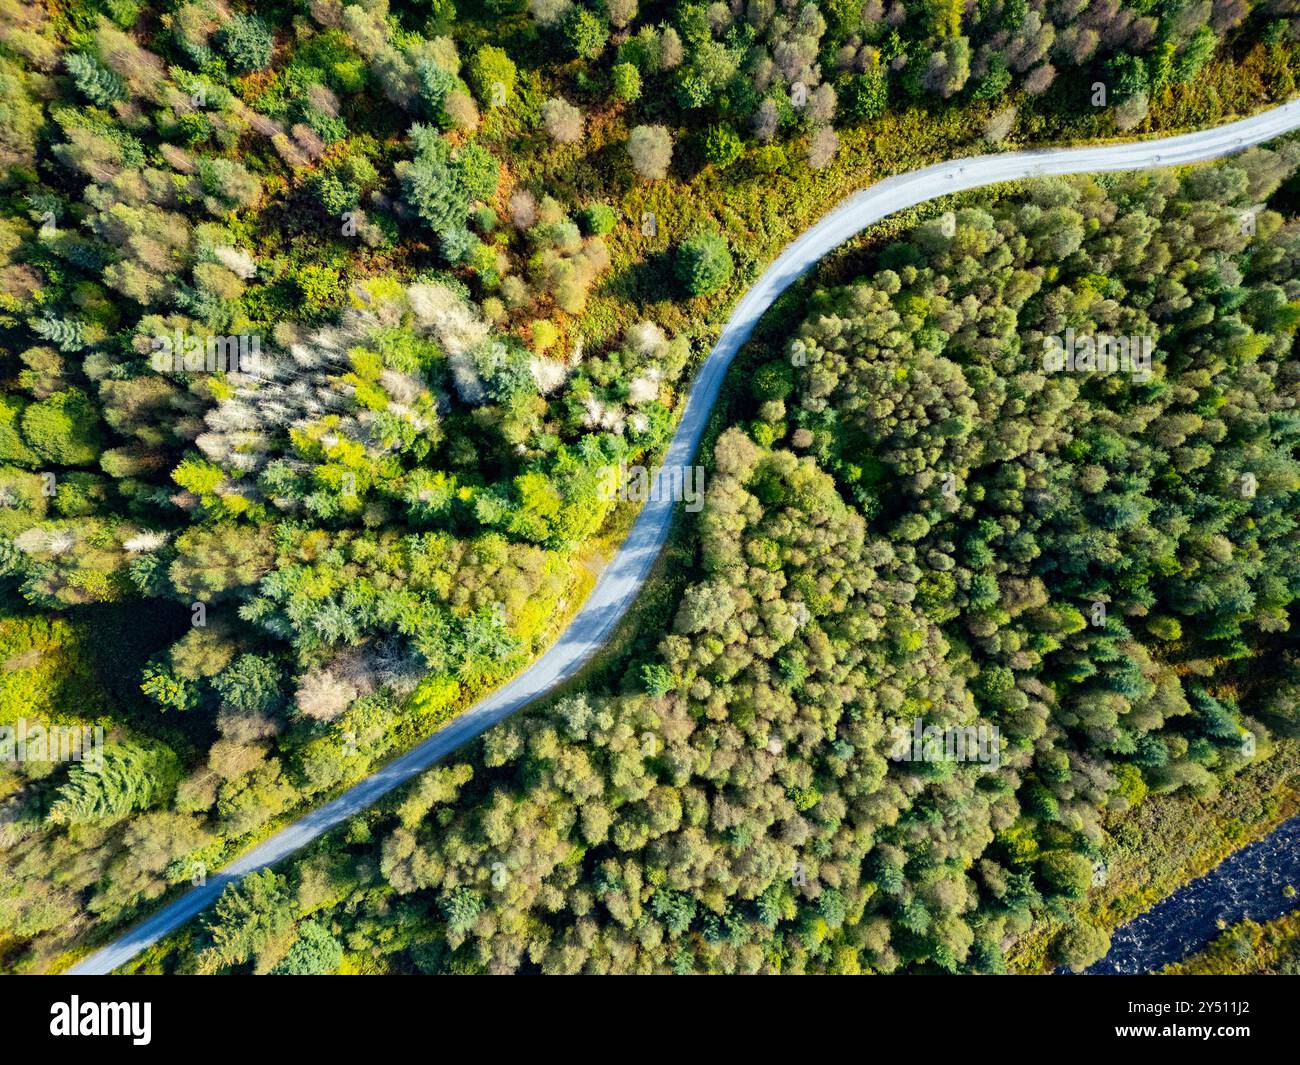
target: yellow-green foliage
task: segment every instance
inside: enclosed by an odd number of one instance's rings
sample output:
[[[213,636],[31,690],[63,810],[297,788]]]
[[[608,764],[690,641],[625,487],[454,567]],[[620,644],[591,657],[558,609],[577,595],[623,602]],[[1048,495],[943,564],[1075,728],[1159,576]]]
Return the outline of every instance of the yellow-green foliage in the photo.
[[[46,491],[46,482],[40,475],[9,467],[0,467],[0,533],[14,535],[26,530],[37,523],[45,516],[49,501]]]
[[[20,717],[39,720],[44,724],[75,725],[103,723],[107,705],[105,694],[88,666],[81,648],[82,633],[72,622],[57,616],[46,617],[25,615],[0,619],[0,724],[10,724]]]
[[[1162,975],[1259,975],[1284,973],[1291,976],[1300,972],[1300,912],[1294,912],[1261,924],[1247,919],[1225,930],[1203,949],[1181,962],[1168,966],[1162,971]]]
[[[444,723],[455,714],[448,712],[455,709],[461,693],[461,684],[453,678],[444,676],[430,676],[423,680],[408,699],[407,708],[410,713],[420,718],[422,726],[435,727]]]

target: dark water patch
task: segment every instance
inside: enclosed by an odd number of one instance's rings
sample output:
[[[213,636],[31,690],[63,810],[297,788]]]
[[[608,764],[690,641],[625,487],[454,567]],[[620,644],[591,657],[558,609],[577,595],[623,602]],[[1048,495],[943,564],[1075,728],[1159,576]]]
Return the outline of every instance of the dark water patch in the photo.
[[[1205,875],[1194,880],[1114,932],[1109,954],[1086,971],[1091,975],[1141,974],[1156,971],[1197,951],[1217,935],[1222,928],[1247,918],[1257,921],[1272,920],[1300,907],[1300,896],[1286,897],[1284,887],[1300,884],[1300,814],[1277,827],[1271,834],[1238,850]]]

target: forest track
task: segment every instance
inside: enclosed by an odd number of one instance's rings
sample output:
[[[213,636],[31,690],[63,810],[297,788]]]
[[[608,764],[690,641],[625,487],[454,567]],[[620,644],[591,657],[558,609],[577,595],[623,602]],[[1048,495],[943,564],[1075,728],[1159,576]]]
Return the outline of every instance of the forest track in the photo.
[[[882,218],[941,196],[1024,178],[1169,167],[1218,159],[1300,128],[1299,99],[1223,126],[1179,136],[1127,143],[1064,149],[1038,149],[957,159],[885,179],[849,196],[784,249],[740,300],[692,384],[686,408],[660,468],[685,468],[696,452],[729,365],[773,301],[826,254]],[[474,738],[574,676],[609,637],[635,599],[669,535],[675,502],[652,491],[624,543],[602,572],[591,595],[556,642],[524,672],[471,707],[445,727],[332,800],[281,829],[223,869],[67,970],[70,975],[100,975],[112,972],[207,907],[232,882],[286,858],[427,769]]]

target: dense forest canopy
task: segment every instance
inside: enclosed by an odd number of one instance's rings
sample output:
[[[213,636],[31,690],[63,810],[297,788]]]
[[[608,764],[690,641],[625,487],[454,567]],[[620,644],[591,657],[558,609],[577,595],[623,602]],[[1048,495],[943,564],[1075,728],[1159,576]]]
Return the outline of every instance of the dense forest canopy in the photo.
[[[1023,195],[924,224],[880,254],[878,268],[849,285],[818,292],[780,359],[752,375],[753,417],[718,438],[694,574],[655,656],[630,669],[621,687],[576,692],[490,731],[472,757],[428,773],[394,808],[288,874],[264,874],[284,933],[228,946],[240,909],[209,916],[197,966],[274,965],[293,942],[293,916],[323,909],[342,945],[424,971],[1002,972],[1007,944],[1091,889],[1110,819],[1155,793],[1207,791],[1297,729],[1298,663],[1285,639],[1300,578],[1294,547],[1300,468],[1295,456],[1297,369],[1291,354],[1300,290],[1291,275],[1300,229],[1264,205],[1300,159],[1292,146],[1189,172],[1037,182]],[[1065,332],[1153,337],[1151,374],[1043,372],[1043,339]],[[893,739],[919,720],[941,727],[990,726],[1001,738],[998,772],[976,761],[898,759]],[[1054,942],[1056,961],[1081,967],[1105,952],[1105,932],[1073,923]],[[251,904],[233,889],[225,908]]]
[[[0,760],[0,966],[47,969],[408,746],[524,667],[576,610],[635,507],[608,490],[609,472],[653,463],[670,438],[691,374],[732,302],[786,239],[874,171],[1046,137],[1111,137],[1210,123],[1292,93],[1299,23],[1288,0],[652,3],[629,0],[297,0],[255,5],[213,0],[0,0],[0,723],[104,728],[103,767]],[[672,629],[627,671],[495,730],[461,762],[430,773],[391,815],[349,827],[345,849],[232,889],[197,935],[194,968],[331,972],[346,951],[421,970],[996,970],[1013,937],[1084,890],[1109,816],[1152,792],[1207,791],[1293,726],[1296,672],[1287,641],[1294,588],[1296,251],[1287,190],[1296,150],[1286,144],[1186,173],[1038,183],[910,229],[856,279],[813,296],[782,357],[756,369],[744,417],[717,440],[695,558]],[[921,719],[933,727],[996,730],[999,767],[890,758],[891,743]],[[1066,336],[1149,344],[1151,376],[1055,371],[1040,356]],[[1060,950],[1067,961],[1096,953],[1099,934],[1078,925]]]

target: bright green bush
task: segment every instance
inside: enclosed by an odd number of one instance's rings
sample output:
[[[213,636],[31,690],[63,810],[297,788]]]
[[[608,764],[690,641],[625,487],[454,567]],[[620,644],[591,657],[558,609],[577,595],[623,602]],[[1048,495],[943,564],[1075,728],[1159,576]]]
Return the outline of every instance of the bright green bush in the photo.
[[[517,67],[504,49],[490,45],[484,45],[477,50],[469,65],[469,81],[481,103],[488,106],[498,106],[504,104],[514,97],[517,78]]]
[[[612,84],[615,97],[624,102],[631,103],[639,99],[642,93],[642,82],[640,73],[634,64],[627,62],[622,62],[614,65],[611,71]]]
[[[70,389],[28,406],[22,416],[22,430],[25,440],[40,457],[51,464],[64,466],[91,465],[97,462],[101,450],[100,421],[96,404],[80,389]]]
[[[495,195],[500,181],[501,166],[498,160],[485,148],[475,143],[470,143],[459,149],[455,158],[456,176],[471,200],[486,200]]]
[[[608,27],[604,20],[591,10],[574,4],[562,22],[562,35],[568,47],[577,58],[589,60],[594,59],[603,52],[609,35]]]
[[[678,248],[674,263],[674,274],[691,296],[707,295],[722,287],[732,276],[734,265],[726,240],[717,232],[705,232],[689,239]]]
[[[617,216],[614,210],[607,205],[599,203],[589,205],[581,210],[578,216],[583,232],[590,236],[600,236],[611,232],[617,221]]]
[[[709,127],[705,139],[705,157],[720,169],[724,169],[736,162],[743,153],[743,144],[739,136],[729,125],[721,124]]]

